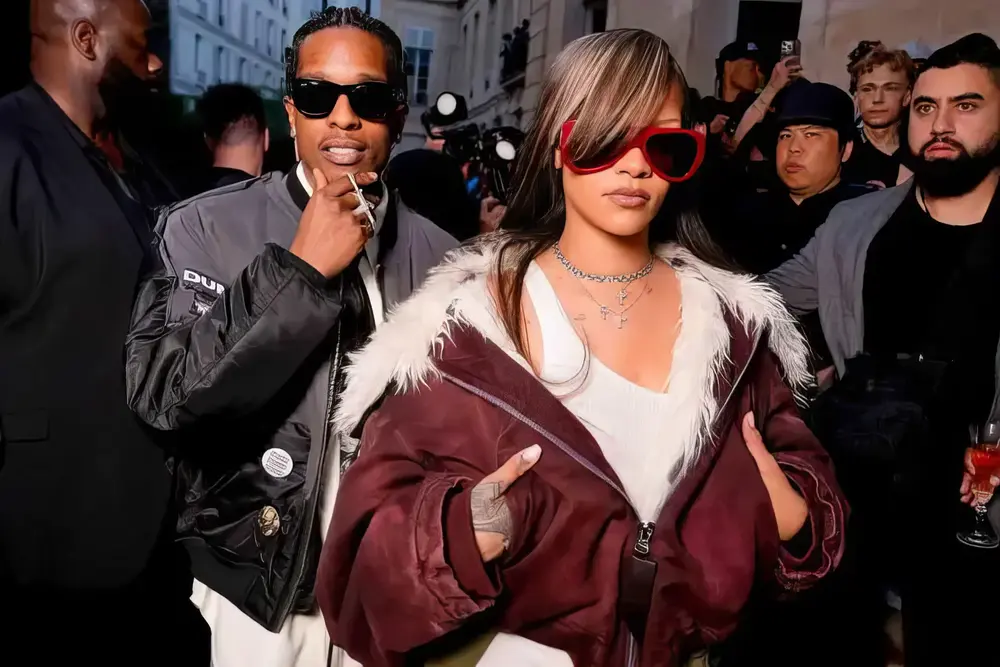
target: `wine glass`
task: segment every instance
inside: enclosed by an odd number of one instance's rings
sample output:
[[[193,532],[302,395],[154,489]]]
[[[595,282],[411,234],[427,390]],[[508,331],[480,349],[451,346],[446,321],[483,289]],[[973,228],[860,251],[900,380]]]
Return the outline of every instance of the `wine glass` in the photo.
[[[990,478],[1000,476],[1000,422],[989,422],[979,426],[971,425],[969,429],[972,445],[967,453],[971,458],[975,473],[972,477],[971,491],[978,503],[975,507],[975,525],[972,530],[957,533],[958,540],[964,544],[977,548],[992,549],[1000,545],[1000,540],[990,524],[987,514],[987,505],[995,492]]]

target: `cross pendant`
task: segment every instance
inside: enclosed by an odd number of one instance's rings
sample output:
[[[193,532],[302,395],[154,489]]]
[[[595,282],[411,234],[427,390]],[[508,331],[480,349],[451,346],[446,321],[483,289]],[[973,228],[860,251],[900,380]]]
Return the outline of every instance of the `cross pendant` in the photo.
[[[621,288],[617,294],[618,301],[620,306],[624,305],[624,301],[628,298],[628,293],[626,288]]]
[[[618,327],[616,328],[621,329],[623,328],[623,324],[628,321],[626,320],[628,319],[624,314],[619,316]]]
[[[601,316],[603,320],[606,320],[610,310],[607,306],[601,306],[600,309]]]

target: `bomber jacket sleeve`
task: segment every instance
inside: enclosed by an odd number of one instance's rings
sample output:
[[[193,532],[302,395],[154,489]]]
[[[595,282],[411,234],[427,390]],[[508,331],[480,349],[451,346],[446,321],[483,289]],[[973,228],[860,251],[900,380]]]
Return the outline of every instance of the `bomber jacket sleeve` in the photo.
[[[360,456],[343,477],[319,568],[316,594],[333,642],[365,665],[401,664],[406,654],[460,627],[467,619],[492,606],[501,591],[497,566],[483,564],[471,523],[470,490],[486,473],[477,467],[493,466],[493,461],[473,461],[484,437],[467,418],[460,429],[441,413],[440,404],[451,405],[450,412],[461,412],[463,397],[447,382],[433,381],[414,395],[392,396],[369,418],[363,432]],[[440,469],[446,460],[449,472]]]
[[[833,465],[828,455],[801,417],[792,392],[786,384],[773,354],[769,353],[763,358],[756,384],[758,397],[764,398],[756,408],[764,411],[762,435],[765,443],[793,485],[806,500],[810,515],[803,529],[807,534],[797,536],[793,541],[798,548],[791,549],[788,542],[780,549],[776,575],[780,585],[788,591],[799,591],[810,587],[829,574],[840,564],[845,549],[845,531],[849,510],[834,473]]]
[[[267,402],[333,328],[341,310],[338,280],[329,281],[303,261],[277,245],[269,244],[226,287],[221,283],[226,273],[216,255],[226,250],[225,240],[208,235],[195,205],[165,213],[158,230],[155,271],[139,288],[126,345],[126,386],[129,405],[148,425],[165,430],[177,429],[206,417],[236,417],[249,413]]]
[[[791,312],[800,316],[814,311],[819,307],[817,261],[817,253],[820,242],[819,231],[799,253],[764,276],[765,280],[781,294]]]

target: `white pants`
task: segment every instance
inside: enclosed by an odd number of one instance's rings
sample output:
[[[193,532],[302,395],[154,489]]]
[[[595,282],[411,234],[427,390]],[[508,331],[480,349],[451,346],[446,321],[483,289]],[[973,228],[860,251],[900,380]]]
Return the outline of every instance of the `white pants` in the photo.
[[[322,617],[318,612],[310,615],[294,614],[290,615],[279,633],[271,633],[241,612],[228,600],[195,580],[192,601],[200,610],[212,632],[212,667],[362,667],[341,650],[334,647],[329,665],[330,644]]]

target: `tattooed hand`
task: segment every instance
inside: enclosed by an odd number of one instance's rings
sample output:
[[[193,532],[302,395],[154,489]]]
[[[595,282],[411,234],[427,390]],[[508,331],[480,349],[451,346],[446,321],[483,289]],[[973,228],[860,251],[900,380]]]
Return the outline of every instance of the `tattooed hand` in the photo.
[[[511,485],[537,462],[541,454],[541,446],[533,445],[516,454],[497,470],[482,480],[471,492],[471,505],[473,525],[477,542],[484,562],[489,562],[499,557],[509,545],[512,535],[512,517],[505,500],[504,494]]]

